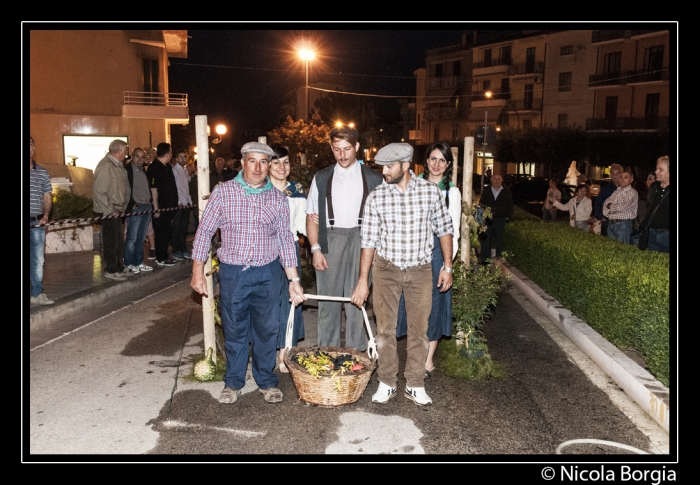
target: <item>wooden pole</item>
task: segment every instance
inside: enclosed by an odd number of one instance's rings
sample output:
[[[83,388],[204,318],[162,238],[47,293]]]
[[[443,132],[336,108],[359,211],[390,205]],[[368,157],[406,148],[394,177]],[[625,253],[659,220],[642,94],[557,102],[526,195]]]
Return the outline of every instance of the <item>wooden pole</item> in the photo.
[[[462,188],[463,186],[462,197],[468,208],[466,213],[462,210],[460,235],[461,243],[461,258],[466,268],[470,268],[470,231],[468,221],[469,211],[472,205],[472,187],[473,169],[474,147],[474,137],[465,137],[464,142],[463,179]]]
[[[198,192],[197,209],[201,217],[204,211],[210,194],[209,142],[207,134],[207,116],[198,114],[195,118],[195,122],[197,149],[199,155],[197,164]],[[207,284],[207,297],[202,296],[203,327],[204,341],[204,350],[205,356],[208,348],[213,348],[213,354],[212,359],[216,364],[217,350],[215,334],[214,305],[214,298],[213,277],[210,275],[205,277]],[[210,256],[206,262],[204,268],[205,275],[211,271],[212,261]]]

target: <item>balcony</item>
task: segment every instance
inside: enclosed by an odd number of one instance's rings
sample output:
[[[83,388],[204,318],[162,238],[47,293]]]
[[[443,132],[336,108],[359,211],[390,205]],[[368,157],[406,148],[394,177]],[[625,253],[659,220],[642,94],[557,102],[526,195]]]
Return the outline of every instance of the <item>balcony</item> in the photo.
[[[607,42],[617,40],[629,39],[631,35],[632,30],[601,30],[592,32],[592,44]]]
[[[586,119],[586,131],[639,131],[643,130],[648,131],[664,131],[669,129],[669,116],[659,116],[657,117],[625,117],[605,119],[606,118],[592,118]]]
[[[497,66],[510,66],[512,63],[512,58],[505,58],[503,59],[498,59],[492,60],[488,62],[484,62],[484,61],[473,63],[473,69],[485,68]]]
[[[544,74],[544,62],[536,61],[538,62],[530,62],[522,63],[511,65],[508,69],[508,76],[524,77],[529,75]]]
[[[436,77],[428,79],[427,89],[433,89],[458,88],[469,84],[468,80],[464,77],[460,76],[452,76],[448,77]]]
[[[122,116],[126,118],[163,119],[171,123],[189,123],[188,100],[188,95],[179,93],[139,92],[125,91],[122,109]]]
[[[592,88],[610,86],[615,86],[626,85],[629,81],[631,72],[614,72],[612,73],[606,73],[590,75],[589,78],[589,87]]]
[[[425,110],[425,118],[429,120],[446,119],[455,119],[457,116],[459,111],[458,108],[452,107],[433,107]]]
[[[504,108],[506,112],[515,112],[540,111],[542,110],[542,98],[534,98],[530,100],[522,99],[512,100],[505,104]]]
[[[629,75],[628,83],[631,84],[652,83],[669,82],[669,68],[665,69],[651,70],[642,70],[632,71]]]

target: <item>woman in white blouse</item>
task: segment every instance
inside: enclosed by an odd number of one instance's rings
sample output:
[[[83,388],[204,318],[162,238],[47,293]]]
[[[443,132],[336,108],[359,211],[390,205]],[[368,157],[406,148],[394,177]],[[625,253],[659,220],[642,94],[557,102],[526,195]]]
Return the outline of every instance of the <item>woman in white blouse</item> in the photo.
[[[288,149],[279,145],[271,147],[275,154],[271,160],[269,172],[270,182],[287,196],[290,208],[290,228],[297,245],[298,273],[300,277],[302,273],[298,234],[306,236],[306,216],[305,212],[306,202],[306,194],[300,183],[288,181],[291,169]],[[280,330],[277,345],[278,350],[277,361],[280,372],[285,373],[289,372],[284,362],[284,356],[287,322],[291,306],[289,302],[288,286],[284,284],[280,302],[281,307],[280,314]],[[297,305],[295,310],[292,346],[296,346],[299,339],[303,339],[305,334],[303,320],[302,305]]]
[[[555,207],[561,210],[568,210],[570,214],[570,225],[573,227],[577,227],[585,231],[589,231],[590,227],[587,221],[590,219],[592,210],[592,200],[586,196],[587,192],[587,187],[584,183],[577,186],[576,192],[576,196],[572,198],[565,204],[564,204],[551,198],[550,200]]]

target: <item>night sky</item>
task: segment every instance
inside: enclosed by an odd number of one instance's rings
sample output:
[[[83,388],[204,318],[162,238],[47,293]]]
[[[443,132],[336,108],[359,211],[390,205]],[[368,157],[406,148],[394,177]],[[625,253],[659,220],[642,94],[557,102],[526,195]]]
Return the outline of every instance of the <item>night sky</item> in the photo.
[[[461,30],[189,30],[188,55],[187,59],[171,59],[169,71],[171,92],[180,92],[189,94],[191,126],[196,115],[207,115],[209,126],[222,122],[235,130],[255,127],[272,128],[285,93],[305,84],[304,63],[298,59],[296,47],[301,40],[307,39],[316,51],[316,59],[309,64],[309,80],[311,86],[319,73],[336,73],[349,90],[357,93],[402,96],[415,96],[415,82],[413,71],[424,66],[426,49],[459,44]],[[416,27],[438,26],[440,24],[415,24]],[[373,24],[362,27],[390,26],[392,24]],[[449,24],[454,28],[460,24]]]

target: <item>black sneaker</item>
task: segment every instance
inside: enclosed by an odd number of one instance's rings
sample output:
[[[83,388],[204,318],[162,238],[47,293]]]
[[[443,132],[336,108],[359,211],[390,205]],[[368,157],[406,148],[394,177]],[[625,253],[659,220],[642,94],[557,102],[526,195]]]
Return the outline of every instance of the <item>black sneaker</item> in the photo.
[[[176,264],[174,260],[170,259],[166,259],[168,260],[157,260],[156,263],[160,266],[173,266]]]
[[[150,249],[148,259],[151,260],[156,259],[155,249]]]

